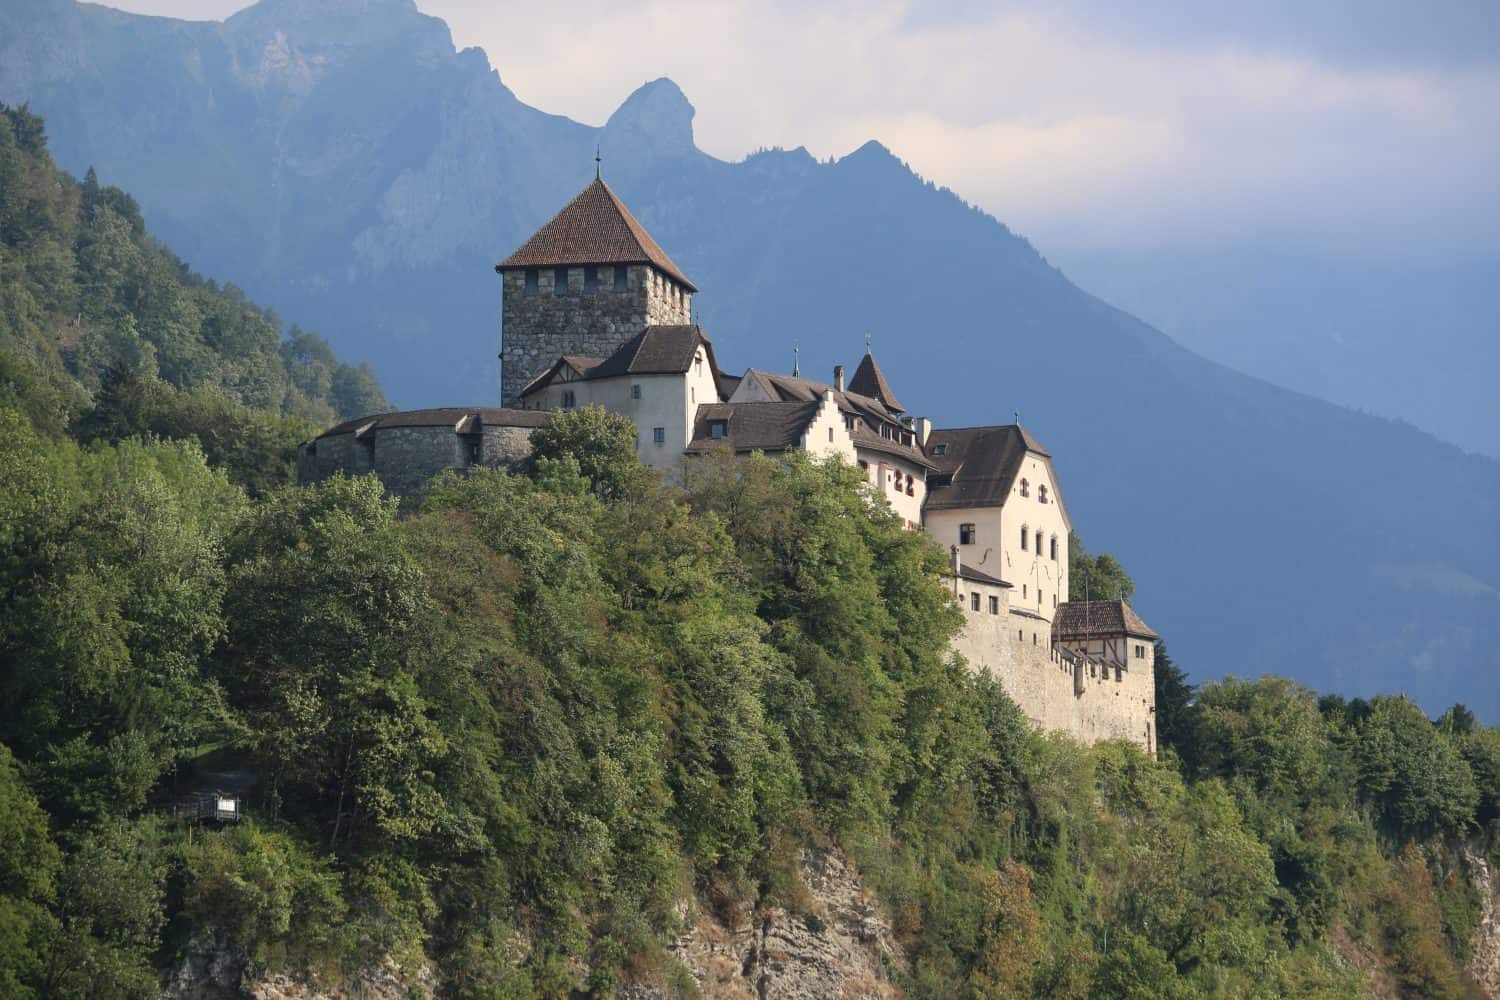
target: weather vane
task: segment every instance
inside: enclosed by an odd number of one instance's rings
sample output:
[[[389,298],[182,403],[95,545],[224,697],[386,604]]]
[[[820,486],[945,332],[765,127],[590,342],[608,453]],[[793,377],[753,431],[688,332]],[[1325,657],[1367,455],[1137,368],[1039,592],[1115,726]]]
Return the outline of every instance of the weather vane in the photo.
[[[601,153],[601,146],[596,143],[596,154],[595,158],[596,168],[596,180],[600,179],[602,158]]]
[[[800,377],[800,347],[794,345],[794,358],[793,377]]]
[[[871,350],[871,334],[867,332],[865,335],[866,353],[869,354]]]
[[[1014,410],[1013,413],[1014,422],[1018,427],[1020,424],[1020,417],[1019,410]]]

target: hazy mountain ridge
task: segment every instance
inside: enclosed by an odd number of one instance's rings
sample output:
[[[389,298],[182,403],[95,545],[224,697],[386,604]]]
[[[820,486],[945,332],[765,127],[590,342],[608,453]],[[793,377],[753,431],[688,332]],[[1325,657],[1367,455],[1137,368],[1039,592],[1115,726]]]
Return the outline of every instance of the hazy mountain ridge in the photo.
[[[1077,289],[1024,240],[946,191],[924,183],[875,142],[831,164],[797,151],[770,150],[728,165],[692,146],[692,107],[672,82],[660,79],[633,94],[600,130],[524,106],[476,50],[455,52],[446,28],[404,0],[260,4],[220,25],[174,22],[50,0],[0,12],[0,101],[28,100],[46,117],[59,162],[135,191],[155,231],[209,274],[227,274],[288,317],[324,332],[344,356],[371,359],[391,395],[403,405],[492,401],[495,389],[499,286],[489,269],[591,177],[595,142],[604,146],[606,176],[700,288],[699,313],[726,364],[789,368],[793,343],[812,374],[855,356],[867,331],[906,404],[949,425],[1007,421],[1015,409],[1055,454],[1077,528],[1091,546],[1116,552],[1139,580],[1141,613],[1171,639],[1179,660],[1196,674],[1289,672],[1316,686],[1343,690],[1406,689],[1433,709],[1456,699],[1500,711],[1495,674],[1500,623],[1500,464],[1468,456],[1404,424],[1358,415],[1229,371],[1182,349],[1161,333]]]

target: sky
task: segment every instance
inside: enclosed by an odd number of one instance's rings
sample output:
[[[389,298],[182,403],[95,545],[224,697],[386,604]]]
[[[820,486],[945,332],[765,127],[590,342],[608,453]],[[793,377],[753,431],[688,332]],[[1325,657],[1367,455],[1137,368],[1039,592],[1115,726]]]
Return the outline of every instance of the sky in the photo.
[[[1081,250],[1146,251],[1289,239],[1308,249],[1394,261],[1500,252],[1500,4],[1492,0],[1415,3],[1405,0],[1258,0],[1254,3],[1204,3],[1199,0],[1031,0],[933,3],[826,0],[660,0],[526,4],[489,0],[416,0],[420,10],[446,20],[459,47],[479,46],[518,98],[543,110],[600,125],[634,88],[661,75],[675,79],[695,106],[696,143],[709,154],[735,160],[758,148],[804,146],[821,158],[841,156],[876,137],[925,177],[950,188],[1039,243]],[[111,5],[142,13],[216,20],[244,6],[243,0],[115,0]]]

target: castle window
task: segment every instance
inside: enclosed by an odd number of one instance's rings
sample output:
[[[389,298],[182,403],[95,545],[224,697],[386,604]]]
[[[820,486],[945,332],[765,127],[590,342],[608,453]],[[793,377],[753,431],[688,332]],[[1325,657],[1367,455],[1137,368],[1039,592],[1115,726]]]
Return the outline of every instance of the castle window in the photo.
[[[593,266],[589,266],[584,269],[584,287],[586,291],[596,291],[598,287],[598,268]]]
[[[472,464],[478,463],[481,459],[482,449],[481,441],[477,436],[467,441],[467,459]]]
[[[568,267],[556,267],[554,270],[554,294],[560,294],[566,291],[568,286]]]
[[[709,435],[711,439],[724,439],[727,435],[727,420],[723,419],[713,419],[708,422]]]
[[[976,612],[980,611],[981,605],[981,596],[977,591],[972,593],[971,594],[971,609]]]
[[[1023,551],[1027,551],[1029,548],[1029,541],[1030,537],[1028,527],[1023,526],[1021,530],[1021,547]]]
[[[1026,599],[1028,595],[1028,585],[1023,584],[1023,599]]]
[[[1020,495],[1023,497],[1030,497],[1028,479],[1022,478],[1020,482]]]
[[[989,612],[993,615],[998,615],[999,611],[999,600],[998,596],[992,595],[989,598]]]
[[[1050,557],[1052,561],[1057,561],[1058,557],[1058,544],[1056,536],[1053,536],[1050,540]]]
[[[859,460],[858,463],[860,469],[868,474],[869,466],[868,462],[863,460]]]
[[[537,293],[539,286],[539,273],[537,268],[528,268],[525,272],[525,283],[524,288],[526,294],[533,294]]]
[[[1038,492],[1039,502],[1043,504],[1048,503],[1048,493],[1046,485],[1039,485]]]
[[[1058,595],[1054,592],[1052,599],[1052,605],[1055,610],[1058,605]]]
[[[914,477],[908,473],[906,481],[906,494],[909,496],[914,496]]]
[[[569,409],[576,407],[576,396],[574,390],[565,390],[562,395],[562,408]]]
[[[831,425],[828,429],[828,440],[831,444],[834,440],[834,429]]]
[[[641,386],[638,384],[632,384],[631,389],[631,398],[637,400],[642,398]]]
[[[665,442],[665,427],[655,427],[653,430],[653,440],[656,445],[663,445]]]
[[[975,525],[972,523],[965,523],[959,525],[959,540],[960,544],[970,545],[975,543]]]
[[[614,290],[619,291],[627,290],[628,286],[628,270],[626,266],[617,264],[614,268]]]
[[[1018,629],[1018,641],[1024,641],[1024,631]]]

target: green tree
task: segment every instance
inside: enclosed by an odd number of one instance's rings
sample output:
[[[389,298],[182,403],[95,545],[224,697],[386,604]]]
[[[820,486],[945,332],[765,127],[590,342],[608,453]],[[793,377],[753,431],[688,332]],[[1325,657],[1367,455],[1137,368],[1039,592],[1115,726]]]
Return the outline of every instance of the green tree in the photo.
[[[601,499],[616,499],[626,495],[640,483],[643,472],[636,454],[637,429],[629,419],[609,412],[598,406],[587,406],[572,410],[555,411],[546,424],[532,434],[532,466],[539,472],[546,469],[549,463],[570,459],[576,462],[579,471]]]
[[[1195,687],[1188,682],[1186,672],[1176,665],[1169,655],[1165,641],[1157,639],[1154,652],[1154,673],[1157,743],[1183,751],[1182,743],[1190,737],[1193,724],[1191,717]]]
[[[1069,600],[1130,600],[1134,592],[1134,581],[1113,556],[1103,552],[1096,556],[1088,553],[1079,537],[1074,533],[1069,534]]]

